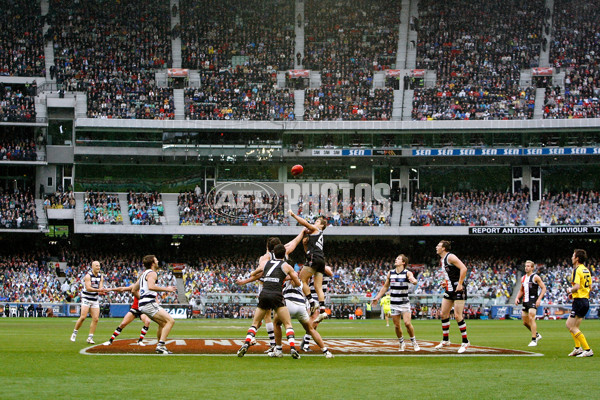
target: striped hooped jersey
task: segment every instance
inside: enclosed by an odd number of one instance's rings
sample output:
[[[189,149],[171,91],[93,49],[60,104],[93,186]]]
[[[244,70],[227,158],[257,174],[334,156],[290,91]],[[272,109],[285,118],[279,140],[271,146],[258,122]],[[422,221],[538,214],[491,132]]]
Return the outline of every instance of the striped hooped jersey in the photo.
[[[538,298],[538,293],[539,285],[535,281],[535,277],[538,275],[534,273],[529,276],[525,274],[522,278],[522,285],[524,293],[523,298],[523,302],[531,302],[535,303]]]
[[[84,299],[88,301],[98,301],[99,296],[98,292],[89,292],[85,290],[85,285],[82,292],[82,299]],[[96,274],[95,276],[91,270],[87,275],[90,275],[91,287],[95,289],[99,289],[100,287],[100,283],[102,278],[100,274],[96,276]]]
[[[292,281],[286,281],[283,288],[283,295],[285,300],[293,302],[302,305],[306,306],[307,302],[306,298],[300,288],[293,285]]]
[[[149,290],[148,286],[147,277],[149,273],[153,271],[152,269],[148,269],[141,275],[140,280],[140,293],[139,306],[141,307],[151,303],[156,302],[157,292]]]
[[[323,283],[322,285],[324,296],[327,292],[329,283],[331,279],[331,277],[325,274],[323,276]],[[318,301],[318,297],[314,286],[314,277],[311,277],[309,287],[310,287],[311,295],[312,298]]]
[[[409,290],[409,282],[407,274],[408,270],[404,269],[400,272],[397,272],[395,268],[390,271],[390,286],[391,306],[398,306],[402,305],[409,304],[408,292]]]

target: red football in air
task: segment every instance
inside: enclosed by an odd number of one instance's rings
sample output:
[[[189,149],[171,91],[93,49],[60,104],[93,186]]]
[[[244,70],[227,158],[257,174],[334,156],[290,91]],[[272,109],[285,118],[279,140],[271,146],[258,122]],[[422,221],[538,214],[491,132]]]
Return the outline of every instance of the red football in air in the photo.
[[[291,173],[293,176],[297,176],[303,173],[303,166],[298,164],[299,165],[294,165],[291,169]]]

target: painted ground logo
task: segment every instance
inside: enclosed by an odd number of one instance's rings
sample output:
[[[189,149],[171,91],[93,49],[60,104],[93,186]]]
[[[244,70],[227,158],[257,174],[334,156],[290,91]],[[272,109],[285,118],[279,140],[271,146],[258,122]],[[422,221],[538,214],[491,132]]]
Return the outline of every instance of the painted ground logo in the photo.
[[[542,354],[525,351],[477,346],[472,346],[462,355],[457,354],[459,345],[452,345],[442,350],[437,350],[433,347],[439,342],[423,341],[418,341],[421,351],[414,352],[409,343],[405,352],[398,352],[398,340],[374,339],[329,339],[324,341],[326,346],[337,356],[343,355],[352,356],[362,356],[367,355],[380,356],[384,355],[405,356],[456,356],[460,357],[469,356],[541,356]],[[176,355],[230,355],[235,356],[238,349],[244,343],[243,339],[216,339],[171,339],[166,344],[168,349]],[[116,340],[112,345],[98,345],[86,348],[81,351],[82,354],[95,355],[153,355],[155,351],[156,340],[149,340],[145,341],[146,346],[138,346],[135,339]],[[269,346],[268,340],[257,340],[257,344],[249,349],[247,355],[259,355],[264,356],[264,352]],[[313,344],[311,352],[302,355],[321,355],[319,348]],[[289,348],[284,340],[284,353],[289,353]]]

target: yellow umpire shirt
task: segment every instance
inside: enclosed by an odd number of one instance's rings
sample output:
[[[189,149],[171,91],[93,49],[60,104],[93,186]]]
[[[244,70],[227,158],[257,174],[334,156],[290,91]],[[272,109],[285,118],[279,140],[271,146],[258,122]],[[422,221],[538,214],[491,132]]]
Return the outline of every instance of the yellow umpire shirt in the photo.
[[[572,281],[572,285],[578,284],[580,285],[579,289],[571,296],[574,298],[589,298],[589,293],[591,289],[591,274],[588,268],[583,265],[584,264],[580,264],[573,270]]]

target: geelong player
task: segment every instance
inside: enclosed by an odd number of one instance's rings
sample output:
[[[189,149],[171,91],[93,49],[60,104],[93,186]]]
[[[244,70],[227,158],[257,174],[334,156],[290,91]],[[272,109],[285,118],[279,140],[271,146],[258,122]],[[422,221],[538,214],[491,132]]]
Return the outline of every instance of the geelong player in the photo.
[[[159,267],[157,258],[153,255],[146,255],[143,259],[143,264],[146,269],[132,288],[132,292],[139,292],[139,311],[147,316],[159,325],[157,334],[158,342],[156,349],[156,353],[161,354],[169,354],[173,353],[166,349],[165,343],[169,333],[174,324],[174,319],[168,312],[158,305],[156,298],[158,292],[176,292],[176,288],[172,286],[166,287],[156,286],[157,276],[157,271]]]
[[[260,293],[258,305],[255,311],[252,325],[248,330],[245,342],[237,353],[238,357],[243,357],[247,351],[256,333],[258,324],[262,321],[266,313],[273,310],[286,328],[286,335],[291,348],[290,352],[293,358],[301,358],[295,347],[294,333],[289,312],[285,305],[283,295],[282,289],[284,281],[287,275],[293,281],[295,286],[303,286],[293,268],[283,260],[286,253],[285,245],[279,244],[273,248],[274,258],[269,260],[263,258],[258,267],[251,275],[255,276],[262,273],[263,279],[263,287]]]
[[[525,270],[526,274],[522,277],[520,290],[515,300],[515,305],[518,305],[521,297],[523,298],[522,320],[524,325],[531,331],[532,339],[528,346],[530,347],[537,346],[537,343],[542,337],[537,331],[536,317],[537,311],[546,292],[546,286],[538,275],[534,273],[534,262],[529,260],[525,264]]]
[[[325,266],[324,245],[323,231],[327,228],[326,218],[322,217],[317,218],[315,224],[311,224],[303,218],[298,216],[291,209],[289,211],[290,216],[297,220],[299,224],[305,227],[308,235],[308,239],[306,255],[307,256],[308,266],[303,266],[300,272],[300,278],[303,283],[303,292],[311,304],[311,313],[318,307],[315,301],[310,295],[309,280],[311,276],[314,276],[314,285],[318,298],[319,314],[325,314],[325,298],[323,290],[323,278]]]
[[[324,319],[329,316],[325,313],[320,313],[316,311],[310,316],[312,327],[316,330],[318,326]],[[328,289],[328,285],[333,277],[333,272],[330,266],[325,266],[325,273],[323,276],[323,293],[326,294]],[[305,352],[311,352],[310,345],[311,335],[307,333],[304,337],[301,344],[301,349]],[[310,289],[312,298],[316,300],[318,299],[314,285],[314,276],[310,281]]]
[[[76,341],[77,334],[79,329],[87,317],[88,313],[92,316],[92,320],[88,337],[86,341],[87,343],[94,344],[93,337],[98,323],[100,311],[98,295],[105,295],[106,291],[103,287],[104,279],[100,272],[100,263],[97,261],[93,261],[91,265],[91,270],[84,277],[84,287],[81,294],[81,313],[79,318],[76,323],[74,330],[70,338],[72,342]]]
[[[593,356],[593,352],[588,344],[584,335],[579,328],[589,309],[589,295],[591,288],[591,274],[589,270],[585,265],[587,258],[587,254],[585,250],[579,249],[575,249],[572,258],[572,263],[574,267],[571,280],[573,285],[568,291],[569,296],[573,297],[572,310],[567,320],[566,325],[574,340],[575,344],[575,348],[568,356],[589,357]]]
[[[454,306],[454,315],[462,336],[462,343],[457,353],[464,353],[470,345],[467,336],[467,330],[463,315],[464,308],[467,297],[467,292],[464,284],[466,277],[467,269],[463,262],[455,255],[450,253],[451,245],[449,241],[443,240],[436,245],[436,251],[441,259],[441,265],[444,271],[445,279],[443,283],[445,290],[444,296],[442,300],[441,311],[443,339],[435,348],[440,349],[450,345],[449,337],[450,317],[450,311]]]
[[[416,341],[414,330],[411,321],[411,308],[408,296],[409,287],[409,283],[416,284],[417,282],[412,272],[406,269],[408,262],[408,257],[401,253],[395,260],[395,268],[389,271],[385,283],[375,298],[371,301],[374,306],[384,294],[390,289],[390,305],[392,318],[399,343],[399,351],[405,351],[405,344],[400,323],[401,316],[410,338],[414,351],[420,351],[420,348]]]

